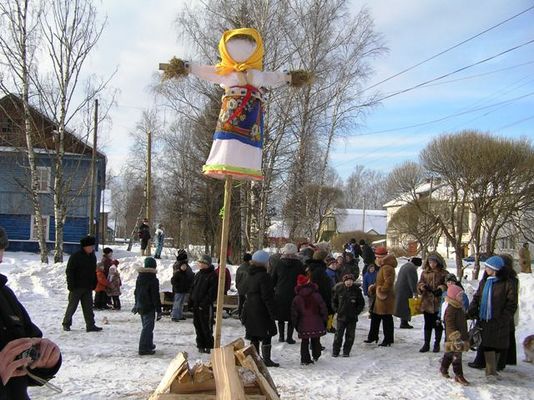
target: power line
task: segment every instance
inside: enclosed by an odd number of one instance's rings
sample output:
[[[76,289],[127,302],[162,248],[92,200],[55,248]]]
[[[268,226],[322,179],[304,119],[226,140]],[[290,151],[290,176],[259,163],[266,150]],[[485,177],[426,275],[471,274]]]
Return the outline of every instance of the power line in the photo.
[[[521,15],[533,9],[534,9],[534,5],[530,7],[495,25],[494,25],[475,35],[434,55],[420,62],[397,73],[385,79],[362,90],[364,92],[377,86],[388,81],[409,71],[425,63],[446,53],[476,38],[500,26]]]
[[[496,58],[530,44],[534,43],[534,39],[526,42],[503,51],[499,53],[474,63],[458,69],[446,74],[437,77],[408,88],[395,92],[373,101],[372,103],[365,103],[360,105],[360,107],[368,106],[398,95],[411,91],[428,84],[442,79],[486,62]]]
[[[423,87],[429,87],[458,82],[466,80],[473,79],[501,72],[513,69],[532,64],[534,64],[534,60],[523,63],[517,64],[507,67],[490,71],[483,73],[472,75],[461,78],[453,79],[445,81],[428,84]]]
[[[485,106],[478,107],[470,109],[460,112],[452,114],[446,116],[441,118],[407,126],[396,128],[394,128],[378,131],[369,132],[361,134],[350,135],[349,137],[367,136],[381,133],[385,133],[419,127],[431,124],[462,115],[490,108],[495,107],[515,101],[534,95],[534,92],[530,92],[530,93],[507,100]]]

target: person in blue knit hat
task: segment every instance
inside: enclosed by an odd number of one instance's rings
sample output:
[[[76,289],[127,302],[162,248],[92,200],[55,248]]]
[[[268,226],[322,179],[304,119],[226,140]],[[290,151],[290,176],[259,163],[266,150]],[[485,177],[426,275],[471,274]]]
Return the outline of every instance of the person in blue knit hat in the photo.
[[[273,283],[270,276],[267,272],[267,266],[270,254],[262,250],[258,250],[252,255],[245,292],[246,298],[241,316],[241,320],[246,329],[246,333],[245,337],[254,345],[259,353],[261,341],[261,353],[266,366],[271,367],[277,367],[280,365],[271,360],[271,338],[277,334],[277,330],[275,322],[277,317]]]
[[[482,330],[482,338],[481,349],[483,350],[486,363],[485,369],[486,377],[491,381],[495,380],[498,374],[496,370],[499,352],[508,348],[509,344],[509,334],[513,316],[517,308],[517,297],[515,293],[515,286],[510,277],[509,269],[505,268],[505,261],[499,256],[492,256],[485,261],[485,277],[480,281],[478,289],[469,308],[468,316],[472,319],[478,319]]]

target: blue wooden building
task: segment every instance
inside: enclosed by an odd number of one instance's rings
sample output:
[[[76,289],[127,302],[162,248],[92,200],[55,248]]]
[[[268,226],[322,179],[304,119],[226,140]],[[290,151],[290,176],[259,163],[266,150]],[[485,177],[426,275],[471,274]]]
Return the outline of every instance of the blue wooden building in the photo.
[[[4,227],[10,239],[9,251],[20,251],[39,252],[30,192],[30,178],[25,137],[22,129],[23,123],[22,101],[16,95],[9,95],[0,99],[0,226]],[[68,195],[66,199],[68,206],[64,229],[64,252],[71,253],[79,249],[79,240],[89,232],[90,198],[90,172],[92,153],[92,148],[69,131],[65,138],[64,174],[68,187]],[[54,162],[55,146],[52,133],[55,128],[54,123],[35,108],[31,108],[34,144],[39,181],[39,195],[43,221],[46,228],[46,238],[49,248],[53,248],[55,237],[54,204],[53,184],[54,180]],[[97,151],[97,183],[95,213],[96,223],[98,227],[101,193],[105,185],[106,157]]]

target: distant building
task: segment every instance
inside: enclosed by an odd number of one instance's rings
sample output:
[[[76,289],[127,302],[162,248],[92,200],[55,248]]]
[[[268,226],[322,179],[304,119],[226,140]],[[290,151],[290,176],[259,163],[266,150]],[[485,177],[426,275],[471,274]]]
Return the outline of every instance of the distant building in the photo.
[[[381,236],[386,235],[387,223],[387,210],[381,210],[346,209],[336,208],[326,214],[321,225],[320,240],[329,241],[335,234],[359,231],[371,235]]]
[[[39,252],[32,205],[29,190],[30,180],[25,137],[21,128],[23,121],[22,102],[20,98],[14,95],[8,95],[0,99],[0,225],[6,229],[10,239],[10,251]],[[64,164],[65,180],[69,182],[70,190],[66,200],[69,204],[64,229],[64,250],[70,253],[79,248],[79,239],[89,232],[90,180],[90,172],[92,148],[67,130],[65,140],[65,149]],[[55,146],[52,133],[56,128],[53,122],[35,108],[31,108],[31,114],[34,130],[34,147],[39,178],[40,201],[46,232],[46,239],[49,247],[53,249],[55,232],[53,189],[54,175],[54,158]],[[97,191],[95,199],[95,219],[98,227],[101,193],[105,184],[106,158],[104,154],[97,152]]]
[[[397,247],[408,249],[410,253],[415,254],[419,248],[415,238],[405,232],[398,232],[390,223],[391,219],[400,209],[408,204],[413,198],[411,194],[401,195],[401,196],[386,203],[384,207],[387,211],[387,248],[393,248]],[[501,228],[496,243],[495,253],[509,253],[516,256],[519,248],[525,239],[521,233],[512,224],[508,223]],[[428,181],[418,186],[415,191],[415,195],[421,199],[432,197],[433,201],[447,203],[450,195],[448,186],[439,182],[432,184]],[[460,257],[465,257],[475,254],[471,237],[475,220],[475,216],[470,209],[470,204],[466,204],[466,211],[462,223],[462,237],[461,241],[463,254]],[[441,233],[433,237],[429,247],[448,258],[454,256],[455,252],[454,248],[445,234]],[[485,230],[482,228],[482,235],[485,235]]]

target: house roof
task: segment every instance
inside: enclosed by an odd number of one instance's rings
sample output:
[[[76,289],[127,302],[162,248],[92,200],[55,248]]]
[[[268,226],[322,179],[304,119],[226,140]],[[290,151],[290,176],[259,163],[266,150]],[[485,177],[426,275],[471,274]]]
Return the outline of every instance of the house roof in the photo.
[[[442,183],[435,183],[426,182],[421,184],[415,188],[415,195],[419,197],[432,191],[433,196],[434,198],[434,192],[437,196],[437,198],[446,199],[450,195],[450,191],[446,184]],[[384,208],[402,206],[414,200],[412,193],[404,193],[399,196],[391,200],[383,205]]]
[[[38,118],[43,122],[40,124],[35,123],[40,131],[44,132],[44,137],[37,139],[34,145],[35,150],[42,149],[46,152],[51,153],[55,152],[53,138],[51,133],[57,125],[41,111],[30,104],[30,112],[34,121]],[[90,155],[92,152],[92,146],[80,139],[71,130],[65,129],[65,152],[73,154],[83,154]],[[22,99],[18,96],[14,94],[8,94],[0,99],[0,114],[8,114],[11,118],[11,113],[17,113],[12,118],[20,117],[23,104]],[[15,146],[11,143],[7,145],[0,140],[0,149],[3,148],[13,149],[20,145],[26,144],[22,141]],[[96,150],[97,158],[106,159],[106,155]]]
[[[387,226],[387,210],[374,210],[352,209],[344,209],[336,208],[333,212],[336,220],[337,232],[342,233],[346,232],[359,231],[369,232],[374,231],[381,235],[385,235]]]

